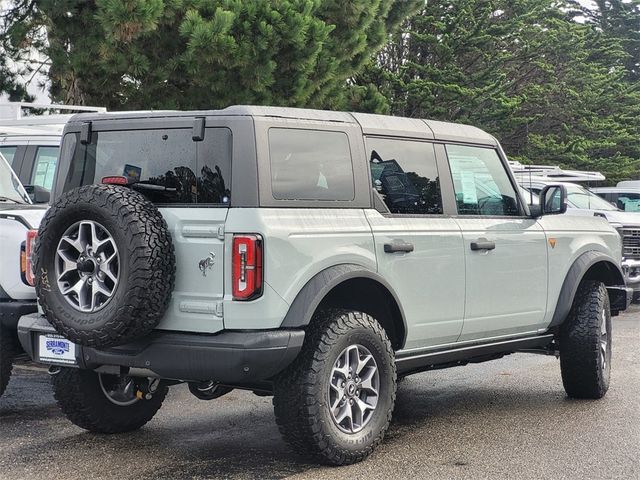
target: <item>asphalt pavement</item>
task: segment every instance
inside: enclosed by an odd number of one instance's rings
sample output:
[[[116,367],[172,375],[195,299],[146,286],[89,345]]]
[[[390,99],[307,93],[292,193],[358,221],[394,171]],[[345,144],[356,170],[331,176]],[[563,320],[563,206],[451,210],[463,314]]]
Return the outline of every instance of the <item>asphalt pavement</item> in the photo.
[[[614,318],[614,355],[611,387],[606,397],[598,401],[575,401],[567,398],[562,387],[557,359],[529,354],[512,355],[498,361],[419,374],[408,378],[400,384],[394,420],[382,446],[366,462],[343,468],[318,467],[292,453],[281,439],[274,420],[270,398],[238,390],[210,403],[194,399],[184,385],[173,387],[161,411],[145,428],[130,434],[107,436],[89,434],[69,423],[56,407],[46,372],[30,364],[19,365],[5,395],[0,400],[0,479],[198,478],[389,479],[419,478],[444,479],[640,479],[640,309]]]

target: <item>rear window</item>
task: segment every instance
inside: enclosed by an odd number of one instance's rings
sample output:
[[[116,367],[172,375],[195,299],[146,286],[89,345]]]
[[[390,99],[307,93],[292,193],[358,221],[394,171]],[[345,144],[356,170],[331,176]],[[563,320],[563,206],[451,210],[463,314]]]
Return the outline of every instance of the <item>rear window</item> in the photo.
[[[67,191],[82,185],[100,183],[102,178],[109,176],[125,176],[135,185],[134,189],[143,192],[150,200],[160,204],[230,204],[232,134],[228,128],[207,128],[203,142],[193,142],[191,129],[167,129],[112,131],[93,131],[90,145],[82,145],[78,140],[78,134],[66,134],[63,145],[63,156],[72,156],[63,191]]]
[[[269,133],[269,143],[272,190],[274,198],[278,200],[305,200],[350,201],[354,199],[355,193],[352,162],[348,136],[343,132],[277,128],[270,128]]]

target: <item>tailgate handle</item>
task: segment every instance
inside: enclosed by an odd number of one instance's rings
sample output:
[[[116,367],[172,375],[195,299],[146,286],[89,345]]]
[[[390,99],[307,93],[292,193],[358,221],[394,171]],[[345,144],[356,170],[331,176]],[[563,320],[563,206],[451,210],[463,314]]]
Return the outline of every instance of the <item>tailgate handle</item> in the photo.
[[[196,226],[192,225],[182,227],[181,232],[184,237],[191,238],[218,238],[218,226]]]
[[[408,242],[400,241],[401,242],[388,243],[384,244],[384,253],[392,253],[401,252],[408,253],[414,251],[414,245]]]
[[[485,238],[480,238],[476,240],[471,242],[470,246],[471,250],[475,251],[484,250],[491,250],[495,249],[496,246],[494,241],[490,241]]]

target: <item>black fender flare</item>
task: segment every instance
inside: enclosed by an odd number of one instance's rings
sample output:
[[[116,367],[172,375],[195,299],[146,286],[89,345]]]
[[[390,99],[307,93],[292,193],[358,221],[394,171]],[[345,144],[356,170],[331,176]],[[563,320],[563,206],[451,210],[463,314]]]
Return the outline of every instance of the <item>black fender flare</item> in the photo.
[[[292,303],[282,323],[280,328],[297,328],[307,326],[320,303],[332,289],[347,280],[358,278],[370,279],[378,283],[392,295],[399,310],[404,327],[404,337],[406,337],[407,328],[405,315],[397,294],[388,282],[376,272],[362,266],[354,264],[341,264],[324,269],[311,278],[300,291]],[[401,344],[404,345],[405,338],[401,338]]]
[[[563,283],[552,320],[549,327],[553,327],[561,325],[568,315],[573,304],[576,292],[579,286],[589,269],[598,263],[604,262],[609,272],[609,279],[602,279],[607,287],[614,286],[625,286],[624,277],[620,267],[612,257],[600,251],[591,250],[583,253],[574,261],[567,274]]]

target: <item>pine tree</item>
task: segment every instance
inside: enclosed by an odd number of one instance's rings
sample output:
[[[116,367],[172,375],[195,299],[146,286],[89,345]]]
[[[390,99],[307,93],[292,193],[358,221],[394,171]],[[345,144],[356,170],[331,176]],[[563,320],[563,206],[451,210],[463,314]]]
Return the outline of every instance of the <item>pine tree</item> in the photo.
[[[377,62],[356,78],[357,85],[374,86],[388,99],[391,113],[474,124],[497,136],[510,157],[527,163],[556,164],[569,167],[601,170],[613,181],[638,174],[640,155],[638,111],[640,103],[637,82],[629,82],[628,59],[622,40],[606,34],[592,24],[573,21],[566,4],[553,0],[437,0],[428,3],[422,12],[404,23],[402,32],[395,35],[377,57]]]
[[[420,5],[421,1],[365,0],[340,1],[333,0],[86,0],[21,0],[4,26],[15,52],[45,29],[48,43],[39,45],[50,60],[51,93],[54,99],[70,103],[90,103],[116,109],[181,108],[217,108],[239,103],[326,107],[339,107],[349,101],[350,89],[345,87],[346,80],[363,68],[373,52],[381,48],[391,30]]]

